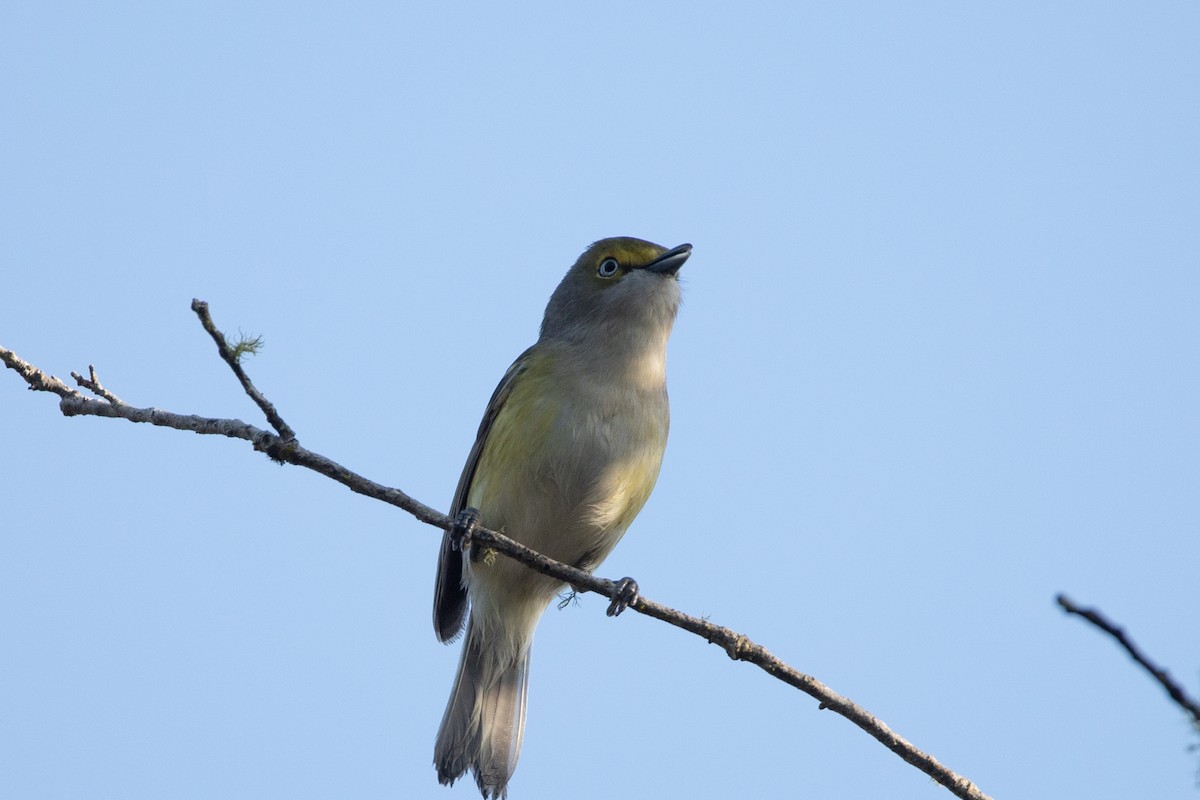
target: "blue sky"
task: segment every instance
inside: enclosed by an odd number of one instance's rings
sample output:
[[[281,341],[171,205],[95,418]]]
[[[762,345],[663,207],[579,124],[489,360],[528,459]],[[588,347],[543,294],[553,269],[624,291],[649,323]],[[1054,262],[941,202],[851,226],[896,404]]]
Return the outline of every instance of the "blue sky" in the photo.
[[[495,381],[535,335],[546,297],[589,242],[613,234],[695,245],[670,353],[673,433],[656,493],[600,575],[637,577],[646,596],[738,629],[858,703],[997,798],[1194,798],[1197,758],[1184,717],[1109,641],[1053,607],[1057,591],[1102,608],[1195,693],[1200,690],[1196,566],[1200,561],[1200,225],[1200,9],[1193,3],[948,3],[610,4],[597,8],[270,4],[9,4],[0,14],[0,343],[60,377],[94,364],[108,387],[133,404],[263,423],[187,307],[205,298],[222,328],[265,336],[266,348],[247,368],[309,448],[444,509]],[[438,532],[300,469],[275,466],[243,444],[100,419],[66,419],[7,370],[1,375],[0,772],[11,798],[471,798],[474,785],[436,786],[431,748],[458,656],[434,640],[430,612]],[[950,796],[844,720],[702,641],[634,614],[608,620],[598,597],[545,617],[534,650],[528,727],[511,797],[758,797],[933,798]]]

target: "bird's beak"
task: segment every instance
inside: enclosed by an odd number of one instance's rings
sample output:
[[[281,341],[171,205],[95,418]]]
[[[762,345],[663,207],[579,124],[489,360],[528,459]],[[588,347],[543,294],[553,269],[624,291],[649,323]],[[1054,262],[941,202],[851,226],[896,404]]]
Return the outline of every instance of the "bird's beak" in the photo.
[[[692,244],[684,243],[666,252],[644,267],[646,270],[661,274],[674,275],[689,257],[692,250]]]

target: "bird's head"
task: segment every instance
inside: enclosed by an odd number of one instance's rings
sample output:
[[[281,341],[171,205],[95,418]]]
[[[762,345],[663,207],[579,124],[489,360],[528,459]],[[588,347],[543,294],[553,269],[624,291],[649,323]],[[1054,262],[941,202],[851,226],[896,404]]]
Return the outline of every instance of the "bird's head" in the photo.
[[[580,342],[594,336],[653,337],[668,335],[681,302],[677,272],[691,254],[692,246],[686,243],[670,249],[631,236],[598,240],[588,248],[568,271],[550,299],[542,325],[541,338],[573,342]]]

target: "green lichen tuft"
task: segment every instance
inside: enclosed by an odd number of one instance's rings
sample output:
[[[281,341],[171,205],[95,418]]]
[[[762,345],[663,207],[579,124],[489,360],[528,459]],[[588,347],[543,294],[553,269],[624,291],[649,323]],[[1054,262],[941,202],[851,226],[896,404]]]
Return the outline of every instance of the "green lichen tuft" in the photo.
[[[265,343],[262,336],[249,336],[239,331],[238,339],[231,346],[231,354],[235,361],[240,362],[245,355],[257,355],[262,349]]]

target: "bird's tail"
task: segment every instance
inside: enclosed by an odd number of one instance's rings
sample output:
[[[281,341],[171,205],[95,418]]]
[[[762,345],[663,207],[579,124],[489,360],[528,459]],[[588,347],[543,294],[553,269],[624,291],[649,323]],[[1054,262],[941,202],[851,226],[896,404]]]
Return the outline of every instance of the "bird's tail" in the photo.
[[[478,635],[474,619],[468,625],[457,677],[436,739],[434,759],[440,783],[450,785],[469,769],[473,773],[484,798],[505,798],[508,781],[516,768],[521,746],[525,719],[529,656],[529,643],[507,656],[496,644],[495,638]]]

